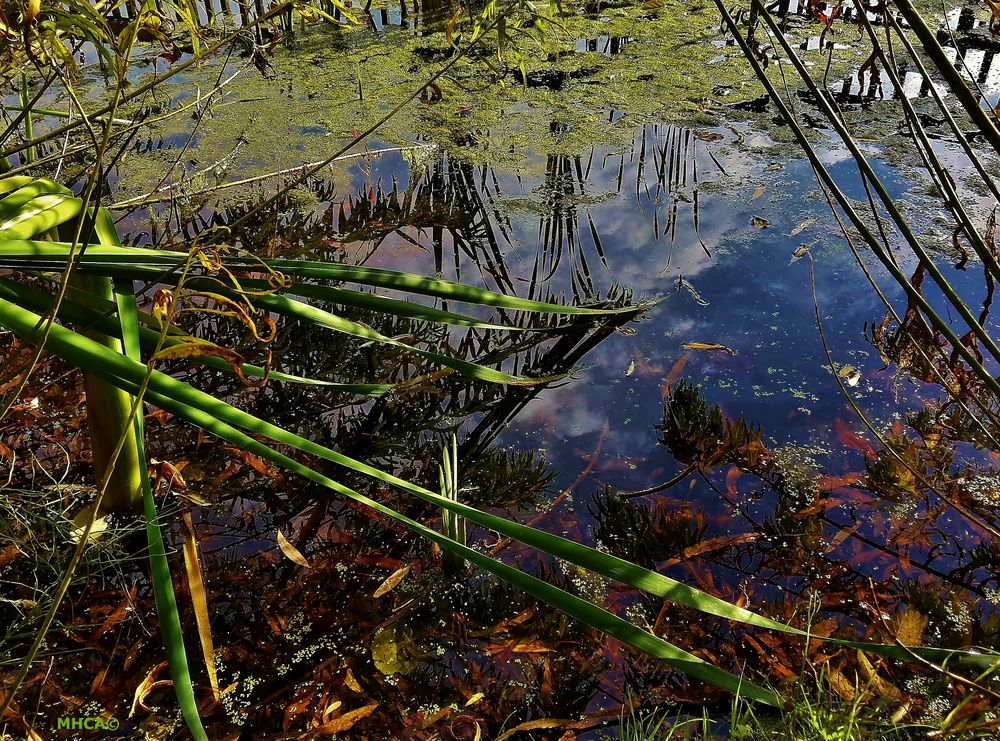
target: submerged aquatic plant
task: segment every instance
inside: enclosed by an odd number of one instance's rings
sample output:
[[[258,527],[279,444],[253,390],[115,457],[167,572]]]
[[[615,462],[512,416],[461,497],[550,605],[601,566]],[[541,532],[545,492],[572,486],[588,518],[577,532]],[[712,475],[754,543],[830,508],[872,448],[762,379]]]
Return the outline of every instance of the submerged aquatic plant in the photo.
[[[738,454],[746,455],[750,447],[760,442],[760,430],[752,427],[742,418],[735,421],[727,419],[718,404],[709,405],[701,396],[697,386],[686,381],[680,381],[670,392],[664,403],[663,421],[658,429],[663,433],[661,441],[678,461],[706,470],[718,463],[731,459]]]

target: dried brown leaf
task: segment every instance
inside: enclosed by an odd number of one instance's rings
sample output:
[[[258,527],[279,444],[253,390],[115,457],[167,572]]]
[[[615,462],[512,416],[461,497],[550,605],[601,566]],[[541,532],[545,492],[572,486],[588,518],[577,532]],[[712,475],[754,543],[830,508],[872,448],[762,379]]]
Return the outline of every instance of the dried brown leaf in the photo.
[[[321,726],[300,737],[302,739],[314,739],[320,736],[326,736],[345,732],[349,730],[360,721],[372,714],[378,706],[378,703],[372,703],[361,708],[348,712],[332,721]]]

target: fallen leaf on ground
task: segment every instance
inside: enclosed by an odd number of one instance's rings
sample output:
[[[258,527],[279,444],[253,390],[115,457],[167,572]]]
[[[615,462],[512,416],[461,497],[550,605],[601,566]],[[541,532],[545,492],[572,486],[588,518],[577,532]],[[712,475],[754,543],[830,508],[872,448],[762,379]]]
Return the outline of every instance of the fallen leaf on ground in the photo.
[[[357,693],[362,693],[363,691],[362,687],[354,676],[352,670],[348,668],[344,677],[344,683],[348,688]]]

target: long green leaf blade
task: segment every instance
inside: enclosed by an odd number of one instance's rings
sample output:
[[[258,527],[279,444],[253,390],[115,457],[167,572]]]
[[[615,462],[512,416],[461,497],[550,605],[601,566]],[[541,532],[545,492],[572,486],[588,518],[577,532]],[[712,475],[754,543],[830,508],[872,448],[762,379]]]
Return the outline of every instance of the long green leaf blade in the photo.
[[[260,270],[263,265],[294,277],[327,279],[374,286],[467,303],[528,312],[603,316],[613,314],[634,314],[644,307],[596,308],[549,303],[510,296],[454,282],[384,269],[284,259],[265,260],[225,257],[222,262],[231,269],[247,271]],[[134,248],[117,248],[94,245],[87,247],[86,254],[81,257],[81,268],[88,265],[131,270],[140,267],[162,270],[180,267],[188,257],[182,252]],[[58,265],[58,258],[67,254],[69,245],[65,243],[14,240],[0,246],[0,266],[10,260],[53,259]]]
[[[197,741],[209,741],[199,713],[190,674],[179,613],[167,556],[160,528],[149,476],[145,474],[147,465],[144,447],[143,416],[141,406],[133,420],[138,446],[139,459],[145,472],[141,479],[143,507],[149,552],[150,570],[163,647],[166,654],[175,694],[188,729]],[[114,290],[118,311],[122,341],[126,357],[141,364],[136,301],[132,281],[114,281]],[[118,243],[118,236],[107,211],[101,209],[95,221],[95,231],[103,243]]]
[[[736,606],[650,570],[572,541],[497,517],[452,500],[357,461],[259,419],[162,373],[154,372],[148,384],[159,406],[166,403],[236,426],[398,487],[453,513],[594,572],[705,613],[755,626],[806,637],[806,632]],[[126,385],[140,383],[146,368],[103,348],[61,327],[54,327],[50,336],[50,349],[71,362]],[[991,666],[1000,656],[990,652],[919,647],[909,650],[936,662],[961,659],[982,667]],[[31,332],[37,317],[0,299],[0,322],[19,334]],[[828,638],[823,640],[839,645],[858,648],[891,658],[906,661],[911,659],[906,649],[882,644]]]

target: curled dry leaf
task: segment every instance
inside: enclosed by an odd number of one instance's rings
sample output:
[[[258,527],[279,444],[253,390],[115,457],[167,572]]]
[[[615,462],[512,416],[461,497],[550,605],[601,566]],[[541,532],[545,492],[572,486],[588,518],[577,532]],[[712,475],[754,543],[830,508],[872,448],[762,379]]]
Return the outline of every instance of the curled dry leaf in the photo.
[[[154,359],[159,361],[184,359],[191,360],[207,357],[216,357],[225,361],[245,385],[252,387],[259,388],[267,383],[267,373],[263,378],[251,379],[244,374],[243,367],[245,360],[240,354],[230,348],[226,348],[209,341],[189,337],[179,344],[164,348],[155,354]],[[269,369],[269,354],[265,370]]]
[[[132,718],[139,707],[146,712],[151,712],[149,707],[146,706],[145,700],[151,693],[160,688],[173,686],[172,680],[158,680],[157,677],[167,666],[167,662],[163,661],[152,668],[136,689],[134,695],[133,700],[128,717]]]
[[[165,289],[157,289],[154,294],[151,315],[159,322],[162,327],[167,321],[174,302],[174,297],[172,291]]]
[[[754,216],[751,220],[752,225],[756,227],[761,229],[768,228],[770,224],[769,220],[759,216]]]

